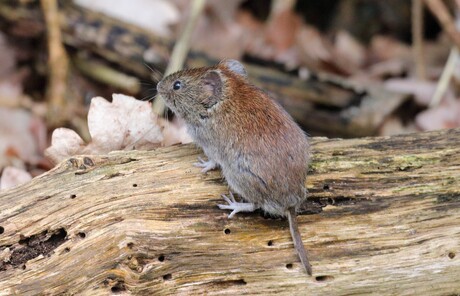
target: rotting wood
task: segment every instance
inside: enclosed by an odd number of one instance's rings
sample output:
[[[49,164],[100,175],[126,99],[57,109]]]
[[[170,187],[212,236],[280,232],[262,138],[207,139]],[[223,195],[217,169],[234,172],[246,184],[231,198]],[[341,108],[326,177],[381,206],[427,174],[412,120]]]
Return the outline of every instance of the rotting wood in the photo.
[[[311,75],[310,79],[302,80],[296,75],[290,74],[275,68],[251,64],[246,64],[251,81],[271,93],[283,105],[296,121],[312,134],[352,137],[375,135],[386,118],[393,113],[407,100],[408,96],[389,92],[374,86],[363,86],[358,89],[345,79],[319,73]],[[92,11],[74,5],[70,2],[62,2],[62,26],[64,43],[68,46],[87,53],[89,64],[97,56],[98,63],[104,60],[118,65],[130,75],[136,75],[138,79],[149,80],[152,74],[146,64],[156,69],[165,69],[171,52],[172,42],[144,30]],[[7,2],[0,4],[0,16],[4,17],[3,27],[24,27],[20,23],[35,24],[38,28],[37,15],[30,5],[12,5]],[[218,62],[203,53],[191,52],[187,63],[190,67],[209,66]],[[107,79],[101,76],[99,80],[107,83]],[[95,72],[91,74],[93,79],[99,74]],[[74,60],[82,59],[78,56],[73,56]]]
[[[66,294],[103,295],[120,292],[130,295],[223,295],[275,294],[280,295],[360,295],[379,294],[404,295],[455,295],[460,293],[460,163],[460,128],[392,137],[345,140],[313,138],[313,157],[307,182],[310,195],[306,211],[298,217],[303,240],[311,258],[313,277],[307,277],[299,262],[290,237],[287,220],[265,218],[260,214],[239,214],[232,220],[227,219],[228,213],[217,208],[221,194],[229,192],[218,171],[203,175],[191,165],[202,152],[190,144],[147,151],[114,152],[108,155],[75,157],[64,162],[51,171],[19,187],[0,194],[0,280],[0,295]]]

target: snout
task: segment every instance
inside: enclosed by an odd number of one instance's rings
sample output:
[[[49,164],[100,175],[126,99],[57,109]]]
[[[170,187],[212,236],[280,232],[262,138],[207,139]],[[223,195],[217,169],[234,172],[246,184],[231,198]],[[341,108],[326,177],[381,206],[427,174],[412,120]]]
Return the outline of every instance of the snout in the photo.
[[[163,84],[163,80],[162,80],[158,82],[156,88],[157,92],[160,93],[164,90],[162,88]]]

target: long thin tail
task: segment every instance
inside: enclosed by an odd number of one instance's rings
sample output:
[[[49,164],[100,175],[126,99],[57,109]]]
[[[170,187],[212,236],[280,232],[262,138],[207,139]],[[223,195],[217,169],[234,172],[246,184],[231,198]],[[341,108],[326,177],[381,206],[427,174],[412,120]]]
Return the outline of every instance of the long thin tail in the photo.
[[[289,222],[290,230],[294,245],[300,259],[305,269],[310,276],[312,275],[312,268],[309,262],[308,258],[308,254],[305,248],[299,232],[296,216],[296,212],[294,207],[290,207],[286,212]]]

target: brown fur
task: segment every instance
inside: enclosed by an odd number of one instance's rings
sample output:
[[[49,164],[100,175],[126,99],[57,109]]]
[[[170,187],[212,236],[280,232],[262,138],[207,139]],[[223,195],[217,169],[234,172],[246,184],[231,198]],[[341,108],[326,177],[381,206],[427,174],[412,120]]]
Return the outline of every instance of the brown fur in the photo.
[[[287,216],[294,212],[306,198],[307,192],[304,183],[306,178],[309,158],[309,145],[305,134],[285,111],[264,92],[248,82],[244,69],[238,61],[225,60],[216,66],[186,70],[174,73],[162,80],[157,87],[159,93],[174,112],[185,119],[189,132],[197,144],[202,147],[206,155],[221,166],[223,174],[231,189],[248,201],[272,215]],[[304,248],[297,230],[296,248]],[[182,84],[181,90],[173,90],[172,86],[178,81]]]

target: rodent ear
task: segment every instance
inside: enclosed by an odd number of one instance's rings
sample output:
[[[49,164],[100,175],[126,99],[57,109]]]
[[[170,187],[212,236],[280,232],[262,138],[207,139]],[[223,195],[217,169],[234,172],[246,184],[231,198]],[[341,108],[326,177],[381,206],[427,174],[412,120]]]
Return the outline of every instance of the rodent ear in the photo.
[[[206,107],[204,108],[209,108],[216,104],[221,98],[223,82],[218,72],[214,71],[208,71],[203,78],[204,85],[203,86],[205,94],[204,99],[201,103]]]
[[[226,60],[222,60],[219,64],[219,66],[223,66],[234,73],[243,77],[243,78],[247,78],[247,74],[246,70],[243,65],[239,61],[231,59],[224,59]]]

